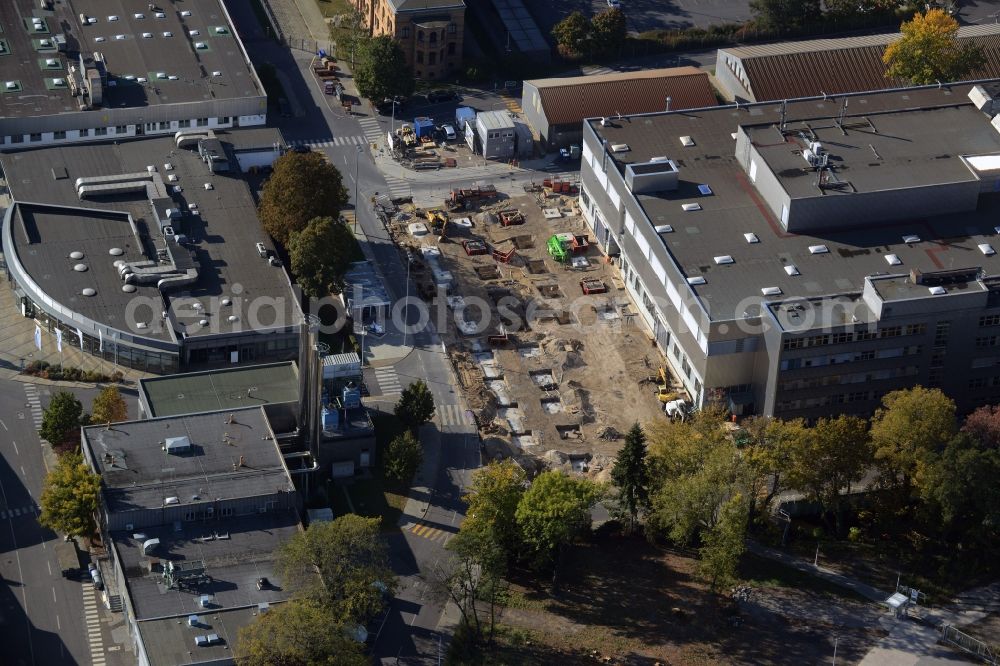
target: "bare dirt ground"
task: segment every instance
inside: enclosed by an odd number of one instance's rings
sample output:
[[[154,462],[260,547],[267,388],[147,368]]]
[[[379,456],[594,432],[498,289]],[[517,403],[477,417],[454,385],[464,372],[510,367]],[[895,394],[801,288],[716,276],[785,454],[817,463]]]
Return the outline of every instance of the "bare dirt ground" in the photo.
[[[428,222],[420,210],[397,225],[396,235],[415,257],[414,270],[425,294],[431,290],[435,275],[446,269],[451,275],[448,324],[441,332],[492,456],[510,456],[600,476],[622,444],[620,438],[634,422],[644,424],[664,416],[651,379],[663,363],[662,356],[638,322],[636,311],[615,271],[595,246],[577,247],[561,262],[547,250],[547,241],[556,234],[568,234],[580,241],[590,232],[570,196],[548,193],[526,194],[451,215],[445,240],[432,232],[416,238],[404,228],[414,221]],[[520,211],[525,221],[508,227],[500,223],[500,211]],[[469,256],[462,241],[484,241],[487,253]],[[605,292],[585,296],[581,284],[584,279],[603,286]],[[493,252],[507,253],[515,250],[509,262],[498,261]],[[488,322],[480,323],[483,310],[489,310]]]
[[[612,664],[804,664],[829,663],[837,636],[837,658],[840,663],[856,663],[884,633],[875,624],[876,608],[836,591],[794,580],[779,580],[757,579],[755,570],[748,570],[753,588],[750,601],[737,603],[709,592],[693,575],[695,559],[685,553],[650,545],[645,540],[610,537],[575,549],[557,595],[528,586],[515,585],[509,606],[502,611],[498,646],[490,650],[489,664],[607,663]],[[795,587],[800,582],[808,587]]]

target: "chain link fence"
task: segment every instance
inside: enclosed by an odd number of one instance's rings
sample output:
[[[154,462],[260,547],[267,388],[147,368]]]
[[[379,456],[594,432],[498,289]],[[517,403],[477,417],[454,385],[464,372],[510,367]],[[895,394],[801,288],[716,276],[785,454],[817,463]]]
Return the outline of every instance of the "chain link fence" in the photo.
[[[997,652],[989,645],[982,641],[962,632],[952,625],[944,625],[941,630],[942,632],[942,639],[949,644],[958,648],[967,653],[979,658],[988,664],[998,665]]]

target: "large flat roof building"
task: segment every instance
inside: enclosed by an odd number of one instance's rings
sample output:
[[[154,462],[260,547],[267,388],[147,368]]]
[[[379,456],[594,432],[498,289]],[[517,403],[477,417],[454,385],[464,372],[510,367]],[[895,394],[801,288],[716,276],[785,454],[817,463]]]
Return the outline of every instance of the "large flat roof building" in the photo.
[[[38,148],[5,154],[1,160],[14,204],[6,211],[3,228],[6,267],[25,316],[33,316],[53,330],[59,326],[66,341],[122,365],[156,373],[174,372],[180,366],[296,358],[301,315],[286,272],[263,259],[255,244],[266,241],[247,184],[233,171],[226,170],[232,152],[225,132],[197,142],[198,148],[178,148],[175,138]],[[278,141],[276,130],[267,130]]]
[[[965,410],[1000,397],[1000,329],[1000,225],[1000,121],[992,121],[997,83],[971,84],[801,99],[780,103],[731,106],[585,122],[581,205],[603,250],[616,257],[627,290],[674,371],[698,405],[717,401],[737,411],[806,418],[844,411],[870,413],[886,391],[919,383],[943,388]]]
[[[59,2],[31,0],[7,0],[0,4],[0,149],[35,143],[58,143],[170,133],[190,127],[206,128],[263,125],[266,120],[266,95],[221,0],[187,0],[181,4],[132,3],[129,7],[116,0],[64,0]]]
[[[198,414],[83,428],[82,440],[84,457],[102,478],[101,528],[109,553],[114,585],[122,597],[125,620],[140,664],[154,666],[208,663],[219,664],[234,663],[239,629],[252,622],[272,604],[288,600],[289,592],[283,588],[274,566],[275,551],[301,529],[298,517],[299,498],[262,408],[257,407],[222,413]]]

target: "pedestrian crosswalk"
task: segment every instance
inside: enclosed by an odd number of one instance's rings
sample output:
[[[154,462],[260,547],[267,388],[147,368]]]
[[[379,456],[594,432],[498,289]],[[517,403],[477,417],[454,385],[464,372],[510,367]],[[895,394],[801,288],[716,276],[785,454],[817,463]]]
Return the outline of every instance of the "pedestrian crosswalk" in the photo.
[[[377,118],[371,117],[365,117],[359,121],[367,141],[371,143],[381,143],[385,141],[385,135],[381,126]]]
[[[402,391],[402,387],[399,381],[398,375],[393,367],[381,367],[374,370],[375,377],[379,387],[379,391],[381,395],[399,395]]]
[[[461,405],[453,404],[439,404],[436,409],[436,416],[440,426],[463,426],[474,425],[475,421],[471,411],[463,409]]]
[[[91,659],[90,663],[94,666],[104,666],[106,662],[103,637],[101,632],[100,619],[98,607],[97,592],[91,585],[85,585],[83,592],[83,606]]]
[[[10,509],[0,510],[0,520],[14,519],[20,517],[33,517],[37,514],[38,510],[37,506],[31,504],[26,506]]]
[[[303,145],[315,148],[320,148],[337,146],[356,145],[366,145],[367,143],[364,136],[338,136],[325,139],[296,140],[291,143],[294,145]]]
[[[412,198],[412,192],[408,181],[393,176],[387,175],[385,177],[389,190],[389,196],[394,202],[402,200],[408,200]]]
[[[36,431],[41,428],[43,415],[40,398],[37,385],[27,383],[23,384],[27,402],[31,415],[32,420]]]
[[[425,539],[439,543],[442,545],[446,545],[453,535],[453,533],[437,528],[423,522],[416,523],[407,523],[403,525],[403,529],[408,531],[415,535]]]

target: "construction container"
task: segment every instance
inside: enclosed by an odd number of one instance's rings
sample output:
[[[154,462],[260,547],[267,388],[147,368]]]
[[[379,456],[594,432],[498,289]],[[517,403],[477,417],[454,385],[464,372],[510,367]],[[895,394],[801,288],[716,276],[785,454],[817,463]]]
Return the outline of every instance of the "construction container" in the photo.
[[[414,131],[417,137],[425,137],[423,136],[431,137],[434,131],[434,122],[432,118],[426,117],[418,117],[414,119]]]

